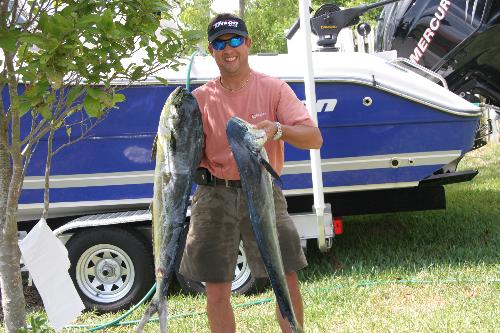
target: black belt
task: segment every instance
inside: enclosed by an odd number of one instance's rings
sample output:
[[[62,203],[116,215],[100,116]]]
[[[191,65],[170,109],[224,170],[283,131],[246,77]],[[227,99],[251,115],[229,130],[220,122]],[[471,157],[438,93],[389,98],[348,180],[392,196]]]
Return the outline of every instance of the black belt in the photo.
[[[222,179],[212,176],[212,178],[209,184],[216,186],[219,185],[223,185],[227,187],[232,187],[241,188],[241,181],[239,180],[230,180]]]

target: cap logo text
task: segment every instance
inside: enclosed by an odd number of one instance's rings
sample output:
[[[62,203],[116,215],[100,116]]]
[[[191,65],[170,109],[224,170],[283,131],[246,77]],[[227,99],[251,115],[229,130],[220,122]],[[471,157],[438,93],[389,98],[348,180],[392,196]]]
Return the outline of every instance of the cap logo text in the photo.
[[[221,26],[226,26],[233,27],[237,28],[239,23],[238,21],[234,21],[230,20],[231,21],[219,21],[215,23],[214,22],[213,28],[216,29]]]

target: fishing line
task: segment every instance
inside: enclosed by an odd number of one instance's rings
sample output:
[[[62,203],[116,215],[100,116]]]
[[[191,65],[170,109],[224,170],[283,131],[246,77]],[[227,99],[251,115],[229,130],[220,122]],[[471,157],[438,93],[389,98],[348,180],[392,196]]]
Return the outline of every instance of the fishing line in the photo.
[[[185,87],[187,91],[190,91],[190,78],[192,65],[194,61],[194,57],[199,54],[205,56],[207,55],[207,53],[201,50],[197,50],[193,52],[190,58],[190,60],[187,68],[186,83]]]

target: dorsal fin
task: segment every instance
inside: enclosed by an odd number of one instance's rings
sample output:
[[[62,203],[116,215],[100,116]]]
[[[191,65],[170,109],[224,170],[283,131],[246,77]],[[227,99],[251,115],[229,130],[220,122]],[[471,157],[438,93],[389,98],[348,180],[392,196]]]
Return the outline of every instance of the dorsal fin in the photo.
[[[268,161],[261,157],[259,161],[259,162],[271,175],[271,176],[279,182],[281,187],[283,187],[283,183],[281,179],[277,173],[272,167],[269,163]]]

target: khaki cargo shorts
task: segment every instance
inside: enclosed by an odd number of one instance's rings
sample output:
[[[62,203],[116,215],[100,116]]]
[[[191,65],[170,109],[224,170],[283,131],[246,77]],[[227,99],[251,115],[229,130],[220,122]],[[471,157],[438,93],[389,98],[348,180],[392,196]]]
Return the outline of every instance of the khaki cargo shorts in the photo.
[[[198,185],[192,203],[190,228],[187,236],[186,243],[179,271],[185,277],[195,281],[212,282],[229,282],[233,280],[235,272],[240,240],[243,240],[245,252],[253,277],[268,277],[254,237],[242,189],[234,187],[227,187],[223,185]],[[273,186],[273,192],[275,205],[277,228],[285,273],[297,271],[307,266],[307,262],[300,244],[300,238],[293,222],[287,212],[287,204],[282,192],[278,187]]]

